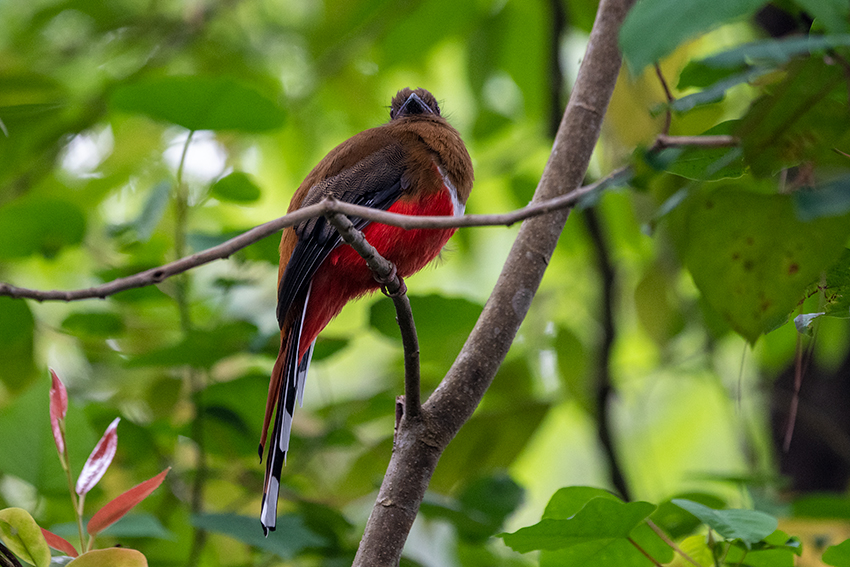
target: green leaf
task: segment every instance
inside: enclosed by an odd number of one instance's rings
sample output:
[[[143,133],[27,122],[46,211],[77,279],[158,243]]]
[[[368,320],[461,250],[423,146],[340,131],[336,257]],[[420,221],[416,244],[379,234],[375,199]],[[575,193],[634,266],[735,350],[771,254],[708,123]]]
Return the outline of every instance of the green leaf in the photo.
[[[293,514],[285,514],[277,517],[277,531],[286,537],[264,537],[259,522],[256,517],[249,517],[232,514],[202,514],[191,516],[191,524],[195,527],[223,534],[254,547],[271,552],[285,559],[292,559],[308,548],[320,547],[326,544],[326,539],[315,533],[306,526],[301,516]]]
[[[28,512],[20,508],[7,508],[0,511],[0,538],[10,550],[25,561],[38,567],[49,567],[51,560],[51,553],[39,526]]]
[[[824,553],[821,560],[828,565],[836,567],[850,567],[850,540],[846,540],[838,545],[831,545]]]
[[[574,516],[591,500],[595,498],[606,498],[619,503],[620,499],[608,491],[600,488],[584,486],[572,486],[563,488],[555,492],[548,502],[546,507],[542,516],[543,519],[568,519]]]
[[[727,510],[716,510],[695,502],[683,499],[673,499],[672,502],[691,513],[727,540],[740,539],[749,550],[751,545],[761,541],[776,530],[778,522],[774,517],[760,511],[735,509]]]
[[[826,218],[807,223],[797,220],[791,196],[785,195],[760,195],[745,191],[742,184],[724,186],[716,190],[703,190],[690,197],[688,207],[679,207],[670,215],[673,231],[685,263],[706,300],[736,331],[752,343],[761,335],[784,323],[801,300],[807,288],[839,258],[850,229],[850,225],[844,217]]]
[[[135,83],[121,86],[115,90],[111,100],[112,104],[120,110],[145,114],[153,118],[174,123],[191,130],[240,130],[250,132],[257,132],[279,128],[284,123],[284,111],[278,104],[257,91],[232,78],[224,77],[189,76],[170,76],[145,80]]]
[[[741,138],[746,160],[756,174],[763,177],[770,176],[783,168],[795,166],[804,161],[810,160],[816,163],[827,155],[831,156],[834,143],[850,130],[850,112],[847,106],[847,87],[842,66],[827,64],[822,57],[813,57],[806,60],[789,63],[785,78],[754,103],[740,123],[737,134]]]
[[[710,2],[671,0],[644,0],[634,5],[621,28],[619,42],[627,62],[633,73],[638,74],[645,67],[659,61],[682,43],[723,24],[749,16],[764,4],[765,0],[722,0]],[[648,30],[656,29],[663,22],[665,33],[647,33]]]
[[[701,522],[691,514],[685,511],[668,500],[660,504],[653,514],[651,519],[673,539],[677,540],[694,532]],[[694,501],[712,508],[720,508],[724,506],[724,501],[713,495],[702,493],[686,493],[678,496],[681,498]]]
[[[83,239],[86,229],[86,219],[79,207],[71,202],[55,198],[27,196],[0,207],[0,259],[10,259],[24,257],[39,253],[48,258],[54,258],[64,247],[79,244]]]
[[[850,32],[850,4],[844,0],[796,0],[796,4],[800,6],[822,26],[828,31],[835,33]]]
[[[261,196],[261,190],[253,181],[250,176],[242,172],[234,172],[215,182],[210,189],[210,195],[220,200],[241,203],[248,203],[256,201]]]
[[[712,148],[688,147],[683,150],[674,161],[665,167],[667,171],[686,178],[700,181],[742,177],[745,171],[743,156],[740,148]],[[731,135],[737,125],[737,121],[731,120],[719,124],[702,133],[702,135]]]
[[[629,549],[630,545],[628,541],[631,532],[655,510],[655,506],[647,502],[638,502],[624,503],[604,497],[591,499],[578,513],[569,519],[542,519],[539,523],[513,533],[500,535],[508,546],[521,553],[536,550],[553,550],[584,545],[595,553],[603,553],[617,541],[625,545],[624,549]],[[637,550],[631,547],[635,554],[640,554]]]
[[[721,78],[711,83],[702,91],[679,98],[669,105],[674,112],[684,113],[698,106],[714,103],[723,100],[727,91],[731,88],[743,83],[750,82],[767,72],[763,69],[759,68],[755,68],[743,72],[730,75],[721,74]],[[700,80],[708,80],[708,76],[702,75]],[[712,74],[710,78],[715,78],[716,74]]]
[[[821,53],[833,48],[850,45],[850,35],[828,35],[824,36],[809,35],[800,37],[796,36],[778,39],[767,39],[748,43],[703,59],[689,62],[681,72],[677,88],[681,90],[690,87],[703,87],[734,74],[744,72],[750,67],[774,68],[785,64],[797,56]]]
[[[89,311],[72,313],[62,321],[62,329],[72,334],[93,337],[107,338],[122,334],[125,330],[125,326],[122,318],[118,315],[114,313]]]

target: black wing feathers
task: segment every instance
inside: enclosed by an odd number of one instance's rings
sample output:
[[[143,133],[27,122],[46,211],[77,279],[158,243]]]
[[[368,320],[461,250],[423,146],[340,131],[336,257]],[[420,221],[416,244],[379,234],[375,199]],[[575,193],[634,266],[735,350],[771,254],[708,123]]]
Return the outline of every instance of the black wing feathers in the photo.
[[[394,145],[373,154],[335,176],[325,180],[310,189],[301,206],[306,206],[317,203],[329,195],[342,201],[378,209],[387,210],[406,190],[403,173],[404,160],[402,150]],[[281,326],[295,299],[305,292],[316,270],[332,251],[342,243],[342,238],[323,216],[302,222],[295,227],[298,241],[286,267],[278,292],[277,319]],[[353,217],[352,222],[357,229],[361,230],[369,223],[364,219]]]

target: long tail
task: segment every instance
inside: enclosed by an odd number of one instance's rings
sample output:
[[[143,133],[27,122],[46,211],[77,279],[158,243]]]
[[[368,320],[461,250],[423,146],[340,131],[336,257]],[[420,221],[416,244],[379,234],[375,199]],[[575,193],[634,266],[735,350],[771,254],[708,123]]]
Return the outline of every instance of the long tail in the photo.
[[[309,298],[309,289],[299,314],[282,343],[279,355],[273,370],[265,421],[259,449],[261,459],[267,429],[271,415],[271,405],[274,404],[275,416],[272,440],[268,450],[264,484],[264,491],[260,519],[266,537],[269,531],[275,530],[282,467],[286,461],[296,400],[302,405],[306,377],[313,351],[314,342],[302,356],[299,352],[299,344]]]

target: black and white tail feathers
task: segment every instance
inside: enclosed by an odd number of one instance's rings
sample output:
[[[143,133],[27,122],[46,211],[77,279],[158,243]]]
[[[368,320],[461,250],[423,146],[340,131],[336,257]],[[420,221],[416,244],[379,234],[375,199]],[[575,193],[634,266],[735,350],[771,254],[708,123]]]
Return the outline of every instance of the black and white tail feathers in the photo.
[[[306,377],[313,351],[315,340],[309,347],[303,357],[299,353],[300,338],[307,309],[310,292],[309,287],[300,314],[287,338],[286,353],[283,369],[283,383],[276,403],[274,427],[268,452],[264,484],[264,491],[260,519],[266,536],[276,528],[277,510],[282,466],[285,464],[296,400],[302,407]]]

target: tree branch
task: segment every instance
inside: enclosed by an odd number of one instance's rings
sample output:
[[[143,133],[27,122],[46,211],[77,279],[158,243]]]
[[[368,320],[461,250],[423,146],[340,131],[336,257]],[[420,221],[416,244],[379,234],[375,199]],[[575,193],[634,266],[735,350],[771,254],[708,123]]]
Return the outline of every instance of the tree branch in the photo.
[[[421,407],[420,398],[420,372],[418,339],[409,299],[406,293],[406,287],[396,272],[396,268],[392,263],[381,256],[368,242],[362,232],[356,229],[348,217],[338,213],[330,213],[325,216],[337,230],[345,242],[351,246],[365,261],[387,296],[391,298],[395,306],[398,324],[400,328],[404,353],[405,380],[404,417],[408,419],[419,419]]]
[[[581,200],[609,186],[624,183],[630,173],[625,167],[596,183],[581,188],[571,194],[532,204],[504,214],[479,215],[468,215],[461,217],[431,216],[411,216],[379,210],[335,200],[325,200],[315,205],[308,206],[258,226],[221,244],[162,266],[151,269],[94,287],[70,291],[52,290],[48,291],[23,288],[0,282],[0,296],[48,301],[55,300],[67,302],[95,298],[103,299],[122,291],[160,283],[168,278],[213,261],[226,258],[245,247],[281,230],[313,217],[341,214],[408,229],[419,228],[441,228],[483,226],[509,226],[520,221],[573,206]]]
[[[563,209],[523,223],[496,286],[471,334],[442,383],[422,406],[422,421],[401,420],[391,459],[354,562],[357,567],[398,566],[406,539],[439,458],[445,448],[476,408],[502,362],[531,303],[568,217],[569,212]],[[619,72],[621,60],[617,44],[618,31],[633,0],[601,0],[587,50],[571,98],[561,122],[549,161],[544,171],[531,206],[574,194],[585,174]]]

